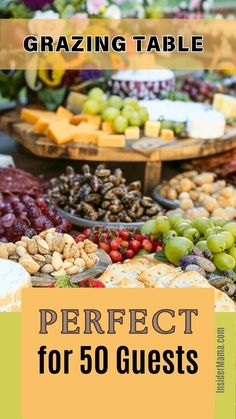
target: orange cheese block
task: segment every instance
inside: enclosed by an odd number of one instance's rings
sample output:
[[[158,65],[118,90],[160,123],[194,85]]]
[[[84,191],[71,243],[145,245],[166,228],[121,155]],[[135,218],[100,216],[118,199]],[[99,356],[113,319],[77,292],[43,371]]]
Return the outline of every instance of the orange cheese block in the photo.
[[[23,108],[21,111],[21,119],[31,123],[36,123],[39,118],[47,115],[54,115],[54,113],[53,112],[45,111],[34,109]]]
[[[69,142],[73,140],[78,131],[77,127],[71,124],[65,119],[60,119],[62,120],[50,124],[46,132],[49,139],[57,144],[63,144]]]
[[[128,127],[125,131],[125,136],[126,140],[138,140],[140,137],[140,128],[138,127]]]
[[[82,122],[77,126],[78,130],[96,131],[95,130],[97,129],[96,126],[90,123],[86,122]]]
[[[105,147],[120,148],[124,148],[125,146],[125,136],[123,135],[118,135],[114,134],[114,135],[103,134],[98,137],[98,143],[97,143],[99,147]]]
[[[88,115],[83,114],[79,114],[77,115],[73,115],[70,120],[71,124],[78,125],[83,122],[88,122]]]
[[[103,131],[107,134],[113,134],[114,132],[111,122],[107,121],[103,121],[102,124],[102,131]]]
[[[64,119],[68,120],[68,118],[63,117],[56,114],[52,114],[54,115],[47,116],[43,116],[39,118],[34,127],[34,131],[37,133],[45,133],[47,129],[50,124],[61,120]]]
[[[170,141],[174,139],[174,131],[170,129],[162,129],[161,132],[161,138],[164,140]]]
[[[92,144],[96,145],[98,141],[99,136],[104,134],[103,131],[95,130],[96,131],[80,130],[74,137],[74,142],[77,142],[85,144]]]
[[[91,124],[97,126],[95,127],[100,128],[102,121],[101,116],[97,115],[87,115],[88,119],[87,122]]]
[[[69,118],[69,119],[73,117],[73,115],[69,110],[62,106],[59,106],[56,112],[57,115],[63,117]]]

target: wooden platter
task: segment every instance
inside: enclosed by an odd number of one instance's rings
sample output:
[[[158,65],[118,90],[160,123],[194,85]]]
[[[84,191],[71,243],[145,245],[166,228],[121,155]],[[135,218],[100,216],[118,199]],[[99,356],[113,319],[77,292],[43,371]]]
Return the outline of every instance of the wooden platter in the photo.
[[[56,158],[67,158],[77,160],[100,161],[116,161],[131,162],[162,161],[181,160],[212,155],[228,151],[236,147],[236,127],[228,127],[224,136],[215,140],[203,140],[193,139],[175,140],[169,143],[156,139],[143,138],[137,141],[128,141],[125,149],[113,148],[99,148],[94,145],[89,145],[77,143],[69,143],[62,145],[57,145],[53,143],[44,136],[35,134],[33,129],[33,125],[20,120],[19,112],[16,111],[7,113],[0,118],[0,129],[8,133],[17,141],[33,153],[41,157]],[[146,147],[142,147],[142,143],[146,143]]]

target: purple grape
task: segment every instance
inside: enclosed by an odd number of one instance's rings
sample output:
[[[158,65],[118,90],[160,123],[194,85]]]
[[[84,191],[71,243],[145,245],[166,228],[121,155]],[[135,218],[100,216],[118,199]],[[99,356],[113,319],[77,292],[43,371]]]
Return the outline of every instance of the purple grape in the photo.
[[[14,223],[16,218],[15,215],[10,213],[11,214],[7,214],[2,217],[0,221],[2,225],[4,228],[8,228],[12,227]]]

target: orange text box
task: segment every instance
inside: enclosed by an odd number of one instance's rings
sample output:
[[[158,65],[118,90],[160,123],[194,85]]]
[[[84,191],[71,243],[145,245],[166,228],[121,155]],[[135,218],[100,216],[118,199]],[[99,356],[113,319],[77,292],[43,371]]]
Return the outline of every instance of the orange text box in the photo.
[[[167,290],[147,289],[65,289],[37,290],[33,289],[24,291],[23,300],[23,340],[22,357],[23,419],[55,418],[59,419],[92,418],[104,419],[137,418],[188,419],[213,418],[214,394],[214,298],[212,290],[198,289]],[[88,321],[89,317],[93,319],[95,312],[89,310],[100,312],[99,326],[98,330]],[[46,319],[52,323],[44,331],[43,318],[46,309],[54,310],[54,315],[47,313]],[[180,310],[198,310],[191,315],[191,326],[186,320],[186,311],[181,314]],[[65,350],[72,351],[65,363]],[[64,310],[80,310],[77,314],[71,312],[66,314]],[[110,322],[114,318],[121,318],[121,322]],[[45,374],[40,374],[40,361]],[[66,316],[75,322],[65,322]],[[60,368],[55,374],[58,364],[60,359]],[[91,372],[87,374],[82,371],[88,371],[91,365]],[[120,310],[115,313],[111,314],[111,310]],[[107,365],[104,361],[107,355]],[[51,361],[49,372],[49,357]]]

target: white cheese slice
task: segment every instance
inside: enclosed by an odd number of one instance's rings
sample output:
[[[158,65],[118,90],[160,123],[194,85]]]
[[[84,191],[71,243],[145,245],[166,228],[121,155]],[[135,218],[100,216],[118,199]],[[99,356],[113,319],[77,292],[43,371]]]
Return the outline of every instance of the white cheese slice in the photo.
[[[27,288],[31,287],[31,278],[29,274],[20,264],[4,259],[0,259],[0,312],[12,312],[21,310],[21,293],[23,288]]]

